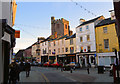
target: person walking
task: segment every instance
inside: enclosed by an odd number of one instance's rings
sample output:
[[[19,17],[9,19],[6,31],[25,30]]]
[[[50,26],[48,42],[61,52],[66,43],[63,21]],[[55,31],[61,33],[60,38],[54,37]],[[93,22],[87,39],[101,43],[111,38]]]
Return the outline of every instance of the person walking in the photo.
[[[10,71],[9,76],[10,76],[9,80],[9,84],[12,84],[10,83],[15,84],[16,84],[17,80],[19,81],[19,75],[20,71],[19,70],[19,66],[15,63],[17,62],[14,62],[9,65]]]
[[[29,77],[29,75],[31,67],[30,62],[29,64],[28,59],[25,64],[26,77]]]
[[[89,75],[90,73],[89,69],[90,67],[90,63],[88,63],[87,67],[87,71]]]

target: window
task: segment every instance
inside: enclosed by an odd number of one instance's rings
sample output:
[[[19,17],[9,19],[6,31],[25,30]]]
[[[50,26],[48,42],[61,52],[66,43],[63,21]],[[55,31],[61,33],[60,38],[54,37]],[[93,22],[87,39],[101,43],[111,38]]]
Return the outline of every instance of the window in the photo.
[[[82,31],[82,28],[80,28],[80,31]]]
[[[58,41],[58,46],[59,44],[59,39]]]
[[[103,27],[103,32],[106,33],[107,33],[107,27]]]
[[[66,52],[68,52],[68,48],[66,46]]]
[[[38,50],[40,47],[38,44],[37,46]]]
[[[109,39],[104,39],[104,48],[107,49],[109,48]]]
[[[80,48],[81,52],[83,52],[83,47]]]
[[[49,54],[51,54],[51,50],[49,50]]]
[[[64,48],[62,48],[62,52],[64,52]]]
[[[67,25],[65,25],[66,30],[67,29]]]
[[[87,35],[87,41],[90,41],[90,35]]]
[[[59,28],[59,24],[57,24],[57,28]]]
[[[55,48],[54,51],[55,52],[56,52]]]
[[[70,39],[70,45],[74,44],[73,43],[73,39],[74,38]]]
[[[39,56],[40,54],[38,51],[37,55]]]
[[[88,24],[86,27],[86,30],[90,29],[89,28]]]
[[[45,44],[46,46],[46,41]]]
[[[87,46],[88,52],[90,52],[90,46]]]
[[[70,53],[74,53],[74,47],[70,47]]]
[[[49,41],[49,46],[51,46],[51,43]]]
[[[60,53],[60,48],[58,48],[58,53]]]
[[[62,46],[64,43],[64,39],[62,39]]]
[[[55,45],[55,40],[54,42],[54,47]]]
[[[80,42],[83,42],[83,39],[84,38],[80,37]]]

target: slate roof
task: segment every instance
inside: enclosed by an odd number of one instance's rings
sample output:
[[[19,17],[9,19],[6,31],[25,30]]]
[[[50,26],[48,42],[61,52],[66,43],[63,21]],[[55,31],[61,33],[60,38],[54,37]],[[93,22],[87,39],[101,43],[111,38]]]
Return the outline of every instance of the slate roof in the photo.
[[[115,23],[116,20],[111,20],[111,18],[106,18],[108,19],[103,20],[95,26],[97,27],[105,25],[108,25],[114,23]]]
[[[102,16],[99,16],[99,17],[89,20],[84,22],[78,26],[77,27],[77,28],[84,25],[91,23],[95,21]]]
[[[76,33],[66,38],[65,40],[72,38],[76,38]]]

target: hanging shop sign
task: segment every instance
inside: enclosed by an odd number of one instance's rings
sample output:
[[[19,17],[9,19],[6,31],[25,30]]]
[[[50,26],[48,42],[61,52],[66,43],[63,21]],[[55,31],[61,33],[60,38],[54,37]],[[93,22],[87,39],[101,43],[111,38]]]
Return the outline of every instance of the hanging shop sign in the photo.
[[[15,38],[20,38],[20,30],[15,30]]]

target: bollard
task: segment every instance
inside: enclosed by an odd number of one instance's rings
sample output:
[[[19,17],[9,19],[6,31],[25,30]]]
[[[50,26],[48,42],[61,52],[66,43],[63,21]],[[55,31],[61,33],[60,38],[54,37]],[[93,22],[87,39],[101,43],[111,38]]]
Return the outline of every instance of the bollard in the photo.
[[[72,73],[72,67],[70,70],[70,73]]]

